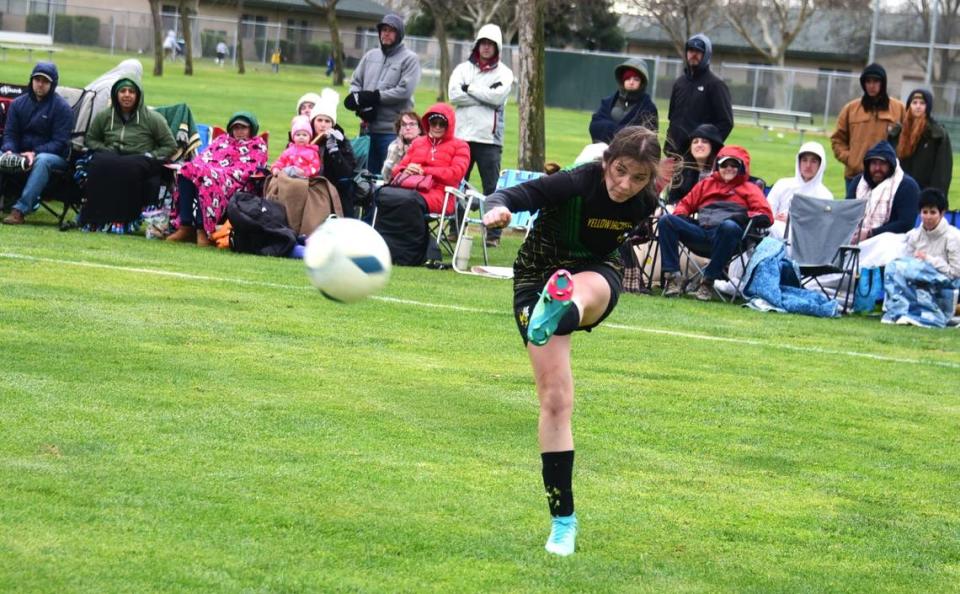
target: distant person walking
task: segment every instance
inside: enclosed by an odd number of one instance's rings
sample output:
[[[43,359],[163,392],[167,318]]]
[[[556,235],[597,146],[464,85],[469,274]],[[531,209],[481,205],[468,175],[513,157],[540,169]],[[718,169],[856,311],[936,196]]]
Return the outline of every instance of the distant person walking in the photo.
[[[665,154],[678,158],[685,153],[689,146],[691,132],[700,124],[712,124],[717,128],[723,142],[729,136],[734,124],[730,91],[724,81],[710,71],[710,62],[712,55],[712,44],[707,36],[701,33],[691,37],[685,44],[685,64],[684,73],[674,82],[669,105],[669,124],[665,145]]]
[[[854,177],[863,172],[864,157],[869,149],[896,132],[905,117],[906,111],[904,104],[898,99],[889,97],[887,93],[887,77],[885,69],[878,64],[874,63],[864,68],[860,77],[860,85],[864,92],[862,96],[847,103],[842,109],[838,117],[836,130],[831,137],[832,150],[836,158],[845,166],[844,177],[848,185]]]
[[[414,106],[413,95],[421,76],[419,57],[403,45],[404,25],[402,18],[395,14],[387,14],[377,26],[381,47],[367,51],[354,71],[344,103],[345,107],[363,120],[361,127],[370,136],[370,146],[367,164],[368,171],[381,171],[389,144],[397,137],[393,125],[401,112],[412,111]]]
[[[223,66],[225,62],[225,58],[228,51],[228,45],[222,40],[217,43],[216,48],[216,59],[215,63],[219,65]]]

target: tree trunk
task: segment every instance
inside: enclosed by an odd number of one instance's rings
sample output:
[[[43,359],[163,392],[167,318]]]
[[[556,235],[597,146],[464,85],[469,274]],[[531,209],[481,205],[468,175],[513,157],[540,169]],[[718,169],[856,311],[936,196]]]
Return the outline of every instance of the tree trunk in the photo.
[[[336,14],[336,5],[339,0],[328,0],[326,12],[326,19],[330,32],[332,49],[334,60],[333,85],[342,85],[344,81],[344,70],[343,66],[344,58],[344,52]]]
[[[519,131],[518,164],[521,169],[532,171],[542,171],[545,159],[545,122],[544,117],[545,95],[545,72],[543,0],[521,0],[518,5],[519,17],[519,119],[518,123]]]
[[[161,9],[161,0],[150,0],[150,6],[153,24],[154,40],[154,63],[153,76],[163,76],[163,71],[164,52],[163,43],[163,25],[160,11]]]
[[[180,0],[178,9],[180,14],[181,27],[185,42],[184,54],[185,60],[184,74],[191,77],[193,73],[192,52],[192,41],[190,17],[192,11],[189,0]]]
[[[437,101],[443,102],[447,102],[447,87],[451,73],[450,60],[445,19],[439,16],[435,12],[435,33],[437,41],[439,45],[440,55]]]
[[[243,21],[243,0],[238,0],[238,19],[237,34],[236,55],[238,70],[238,74],[245,74],[245,68],[243,48],[243,41],[244,35],[242,19]]]

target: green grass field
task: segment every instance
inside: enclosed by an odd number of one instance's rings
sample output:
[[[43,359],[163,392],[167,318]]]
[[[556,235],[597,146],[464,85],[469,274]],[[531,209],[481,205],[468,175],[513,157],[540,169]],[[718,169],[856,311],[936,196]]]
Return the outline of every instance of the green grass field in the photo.
[[[347,307],[329,302],[309,286],[299,261],[246,256],[134,237],[59,231],[42,215],[19,227],[0,228],[0,592],[462,592],[957,592],[960,581],[960,333],[880,325],[877,318],[816,319],[760,313],[725,304],[624,295],[607,324],[574,340],[577,513],[582,524],[576,556],[552,559],[541,548],[549,530],[536,441],[536,403],[529,366],[510,315],[511,283],[418,268],[400,268],[380,295]],[[297,97],[324,82],[317,70],[287,68],[277,76],[255,69],[242,79],[203,63],[193,81],[173,72],[145,83],[150,102],[189,101],[201,121],[222,121],[234,108],[253,108],[271,130],[284,130]],[[579,151],[589,114],[547,110],[549,158],[565,162]],[[789,174],[797,142],[789,136],[759,144],[760,130],[738,129],[734,138],[754,151],[758,168],[787,163],[768,178]],[[62,57],[65,84],[83,84],[118,59],[84,52]],[[0,65],[0,80],[25,79],[28,65],[9,59]],[[510,263],[521,238],[510,234],[493,256],[498,264]],[[432,93],[422,89],[417,104],[427,104]]]

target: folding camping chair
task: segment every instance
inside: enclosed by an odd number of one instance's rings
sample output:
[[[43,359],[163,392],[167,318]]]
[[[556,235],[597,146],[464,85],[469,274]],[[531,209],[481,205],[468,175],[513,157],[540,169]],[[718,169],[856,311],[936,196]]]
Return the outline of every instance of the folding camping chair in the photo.
[[[688,291],[691,285],[695,286],[700,283],[707,265],[701,265],[696,257],[710,259],[713,247],[711,244],[701,244],[695,243],[685,244],[681,242],[679,245],[681,258],[686,254],[686,264],[683,271],[683,275],[686,279],[683,288],[684,292]],[[727,271],[733,262],[739,262],[742,270],[746,268],[751,251],[768,233],[769,229],[765,227],[757,227],[751,218],[745,226],[740,238],[736,251],[725,264],[723,273],[727,276]],[[734,301],[741,293],[742,277],[733,283],[734,293],[729,302]],[[727,296],[714,285],[714,293],[724,302],[728,301]],[[661,278],[661,287],[663,283]]]
[[[486,228],[483,224],[482,219],[485,212],[486,197],[472,188],[466,190],[447,187],[446,201],[448,195],[460,201],[463,206],[463,217],[459,225],[456,244],[452,253],[453,267],[455,271],[464,274],[470,274],[500,278],[512,279],[512,269],[501,267],[490,267],[486,239]],[[483,254],[484,263],[482,267],[473,268],[461,266],[458,257],[466,240],[468,227],[472,224],[479,226],[482,232]],[[510,169],[502,171],[496,186],[497,190],[510,187],[541,177],[545,173]],[[528,235],[537,214],[523,211],[513,213],[508,227],[523,230]],[[478,209],[478,215],[474,217],[470,214],[475,205]]]
[[[866,200],[831,200],[795,194],[790,205],[785,236],[790,248],[790,257],[798,264],[801,274],[801,284],[805,287],[812,281],[820,292],[836,300],[841,290],[845,291],[841,310],[846,314],[851,304],[855,282],[859,272],[859,247],[849,243],[859,230],[865,213]],[[829,288],[821,281],[820,276],[840,274],[832,297],[829,293]]]

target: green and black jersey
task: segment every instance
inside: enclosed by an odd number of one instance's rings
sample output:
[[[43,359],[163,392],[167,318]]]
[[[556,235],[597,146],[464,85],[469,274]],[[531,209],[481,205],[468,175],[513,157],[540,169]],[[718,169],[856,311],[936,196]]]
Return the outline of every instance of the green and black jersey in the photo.
[[[653,213],[656,207],[655,197],[646,191],[621,204],[611,200],[606,190],[601,163],[592,162],[570,170],[539,178],[514,187],[500,190],[491,195],[487,201],[487,210],[503,205],[512,212],[540,210],[529,235],[519,252],[514,265],[515,288],[530,284],[541,287],[556,269],[565,268],[574,272],[583,267],[604,263],[622,274],[622,264],[618,249],[633,228]]]

